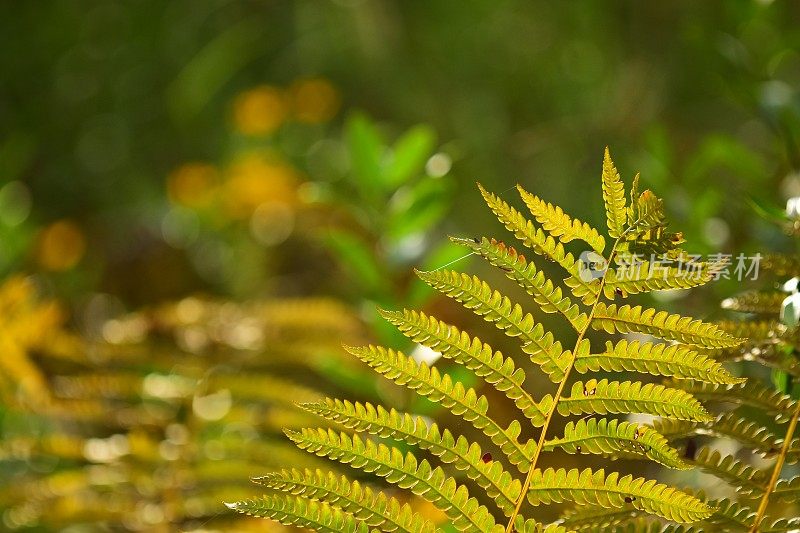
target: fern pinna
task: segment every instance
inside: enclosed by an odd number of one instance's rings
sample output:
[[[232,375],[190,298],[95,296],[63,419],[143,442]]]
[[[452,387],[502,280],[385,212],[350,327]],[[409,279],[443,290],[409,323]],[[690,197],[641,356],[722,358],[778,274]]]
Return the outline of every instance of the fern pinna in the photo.
[[[535,264],[511,247],[490,238],[453,239],[501,270],[526,291],[541,312],[560,315],[576,334],[567,347],[518,305],[477,277],[445,269],[417,273],[424,282],[459,302],[519,342],[522,351],[551,381],[556,391],[536,398],[519,362],[454,326],[418,311],[384,311],[382,315],[409,338],[466,367],[515,404],[521,416],[506,426],[491,416],[488,398],[436,369],[392,349],[370,345],[346,349],[387,378],[415,391],[471,424],[492,443],[482,447],[419,416],[369,404],[332,399],[303,405],[307,410],[357,433],[311,428],[286,433],[300,448],[386,479],[392,485],[415,492],[445,512],[455,529],[473,532],[569,531],[573,527],[555,523],[545,526],[520,514],[524,505],[573,502],[585,509],[639,510],[674,523],[690,523],[707,518],[713,509],[697,498],[655,481],[605,470],[538,468],[541,455],[558,448],[568,453],[641,456],[675,469],[689,467],[654,428],[602,416],[612,414],[643,413],[676,420],[705,423],[712,418],[692,393],[659,384],[605,379],[595,373],[624,371],[713,384],[733,385],[742,382],[704,352],[738,346],[740,340],[712,324],[662,311],[615,303],[616,299],[643,292],[698,286],[710,280],[717,265],[691,261],[681,249],[682,235],[667,232],[662,202],[649,191],[638,193],[638,176],[634,181],[629,205],[621,178],[606,151],[601,174],[610,243],[596,230],[519,187],[520,196],[534,217],[532,221],[497,196],[481,188],[485,201],[503,225],[535,254],[565,269],[564,288],[548,278]],[[344,477],[317,471],[282,470],[256,480],[279,493],[229,505],[238,511],[325,531],[439,531],[397,500]],[[598,348],[586,337],[590,330],[609,333],[639,333],[665,342],[619,340]],[[438,467],[384,441],[416,446],[439,458]],[[451,464],[489,497],[492,509],[480,503],[457,472],[444,469]],[[584,417],[567,423],[562,436],[548,434],[555,415]],[[653,275],[653,261],[630,261],[645,254],[666,258],[658,275]],[[564,247],[574,240],[591,250],[578,259]],[[538,428],[538,438],[522,440],[523,425]],[[483,452],[487,446],[501,450],[502,456],[492,458]]]

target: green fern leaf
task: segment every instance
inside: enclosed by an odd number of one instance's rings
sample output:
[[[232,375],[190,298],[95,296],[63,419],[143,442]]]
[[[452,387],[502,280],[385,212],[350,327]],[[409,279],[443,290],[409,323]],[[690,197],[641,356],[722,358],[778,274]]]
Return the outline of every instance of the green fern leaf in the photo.
[[[599,531],[613,531],[615,527],[629,522],[638,518],[648,516],[647,512],[627,506],[620,508],[605,508],[593,506],[578,506],[569,509],[563,514],[559,522],[571,531],[583,532],[595,529]]]
[[[645,373],[655,375],[670,376],[681,379],[692,379],[711,383],[726,384],[744,383],[745,379],[732,376],[721,364],[685,345],[643,342],[622,340],[615,345],[607,341],[605,353],[580,355],[575,360],[575,370],[581,373],[600,371],[617,372],[623,371]]]
[[[712,509],[696,498],[655,481],[627,476],[620,478],[618,473],[612,472],[607,477],[602,469],[593,472],[590,468],[580,472],[576,469],[569,470],[549,468],[543,471],[537,469],[533,473],[528,493],[528,500],[533,505],[574,501],[581,505],[592,505],[607,508],[625,508],[629,506],[680,523],[689,523],[701,520],[711,515]]]
[[[370,529],[366,523],[358,520],[351,515],[333,506],[299,497],[293,497],[282,495],[272,495],[259,498],[227,504],[229,508],[241,513],[257,517],[270,518],[283,524],[310,528],[323,533],[368,533]]]
[[[730,403],[754,407],[764,412],[775,415],[778,422],[787,420],[796,404],[790,397],[760,384],[756,381],[750,380],[743,384],[719,385],[683,380],[669,380],[667,385],[679,388],[702,400],[707,401]]]
[[[562,294],[561,288],[554,285],[532,262],[528,262],[524,256],[511,247],[492,239],[488,239],[484,237],[478,241],[468,239],[450,238],[455,242],[469,248],[486,259],[491,264],[501,269],[508,277],[516,282],[530,295],[539,306],[539,310],[546,313],[553,313],[560,312],[570,323],[576,331],[583,330],[589,318],[567,297]]]
[[[338,433],[332,430],[314,429],[305,429],[300,432],[286,431],[287,435],[298,447],[311,453],[344,463],[356,469],[383,477],[389,482],[422,496],[446,513],[451,518],[453,525],[460,531],[495,532],[495,522],[488,510],[470,495],[465,487],[446,475],[440,467],[433,468],[426,460],[418,461],[410,452],[404,455],[400,450],[344,433]]]
[[[721,307],[728,310],[740,312],[762,314],[778,316],[783,302],[786,298],[787,294],[783,292],[771,292],[749,291],[733,297],[727,298],[721,302]]]
[[[607,274],[603,291],[606,298],[613,300],[617,294],[624,296],[646,292],[681,289],[687,289],[704,285],[713,279],[716,273],[726,263],[709,263],[691,262],[678,266],[666,265],[660,265],[643,260],[634,262],[631,258],[628,265],[625,258],[618,260],[623,263],[616,270],[610,269]]]
[[[619,173],[613,163],[608,148],[605,151],[602,172],[602,191],[605,207],[609,236],[613,239],[617,239],[623,234],[626,223],[626,203],[624,185]]]
[[[532,440],[523,445],[517,440],[521,430],[519,422],[515,420],[505,429],[487,414],[488,402],[485,396],[478,396],[474,389],[465,389],[459,381],[454,384],[448,375],[442,376],[436,368],[430,368],[423,363],[418,363],[411,358],[393,350],[380,347],[369,346],[362,348],[345,347],[347,350],[383,375],[399,384],[407,387],[450,410],[453,414],[471,422],[478,429],[483,431],[506,455],[511,463],[524,472],[528,469],[535,444]]]
[[[529,393],[522,386],[526,376],[523,370],[515,367],[514,361],[510,358],[505,358],[501,352],[495,351],[488,345],[460,330],[425,314],[414,311],[405,310],[401,312],[381,311],[382,316],[397,327],[405,335],[414,341],[421,343],[433,350],[438,351],[445,357],[464,365],[491,384],[499,391],[505,393],[532,422],[542,421],[544,416]]]
[[[708,348],[730,348],[738,345],[743,341],[719,329],[715,325],[675,314],[670,314],[650,308],[644,309],[640,306],[633,307],[625,305],[619,307],[615,304],[607,305],[598,301],[591,326],[595,329],[600,331],[627,333],[631,332],[649,334],[666,340],[675,341]]]
[[[665,438],[654,429],[637,424],[615,420],[590,418],[566,423],[563,438],[551,439],[545,442],[544,450],[552,450],[558,447],[568,453],[587,453],[613,455],[620,452],[647,457],[670,468],[683,469],[691,468],[679,458],[677,450],[671,447]]]
[[[330,472],[290,469],[285,469],[252,479],[253,481],[274,490],[302,496],[309,499],[323,500],[330,504],[335,505],[372,527],[380,527],[382,531],[397,531],[409,533],[428,533],[436,531],[435,526],[412,511],[408,504],[400,504],[396,499],[361,485],[358,481],[351,481],[344,476],[339,476]]]
[[[455,299],[511,337],[518,337],[522,345],[522,350],[530,356],[532,360],[541,365],[552,381],[558,382],[564,377],[569,361],[559,341],[555,341],[552,333],[545,331],[541,324],[537,324],[530,313],[525,313],[519,305],[515,304],[475,276],[471,277],[454,271],[439,270],[430,272],[417,272],[420,278],[434,288]]]
[[[743,496],[760,497],[764,491],[764,486],[767,480],[762,472],[737,460],[731,456],[724,456],[717,451],[704,446],[698,451],[693,459],[686,460],[702,470],[726,481],[736,488],[737,492]]]
[[[303,404],[303,408],[321,417],[335,421],[350,429],[361,431],[418,446],[438,457],[445,463],[452,463],[458,470],[465,471],[468,477],[476,481],[507,515],[513,509],[521,489],[521,483],[505,471],[499,461],[483,462],[483,452],[478,444],[469,442],[461,435],[457,439],[446,429],[441,432],[435,423],[429,426],[422,417],[414,417],[406,413],[400,413],[392,409],[388,411],[381,406],[374,407],[370,404],[353,403],[346,401],[327,399],[323,402]]]
[[[599,254],[602,254],[605,248],[605,238],[588,224],[572,218],[559,207],[544,201],[517,185],[518,190],[521,197],[535,219],[545,230],[565,244],[577,239],[583,241]]]
[[[536,228],[531,221],[527,220],[523,215],[493,194],[488,192],[479,185],[482,194],[487,204],[503,225],[515,235],[523,244],[531,249],[537,254],[560,265],[569,275],[565,282],[575,296],[582,299],[587,305],[591,305],[597,299],[600,283],[598,279],[585,280],[581,277],[579,264],[573,255],[565,250],[563,244],[540,228]]]
[[[685,420],[707,421],[713,419],[699,402],[689,394],[679,389],[669,388],[657,384],[626,381],[622,382],[591,379],[584,383],[579,381],[572,385],[571,396],[562,398],[557,406],[558,412],[564,416],[576,414],[637,413],[641,413]],[[548,399],[552,403],[552,398],[548,395],[542,400],[541,405],[546,405]]]
[[[695,434],[734,439],[738,441],[754,452],[766,457],[777,453],[780,448],[777,438],[766,428],[756,423],[740,417],[735,413],[729,412],[718,415],[712,422],[702,424],[691,422],[660,419],[653,422],[653,428],[660,432],[669,440],[674,440],[687,437]]]

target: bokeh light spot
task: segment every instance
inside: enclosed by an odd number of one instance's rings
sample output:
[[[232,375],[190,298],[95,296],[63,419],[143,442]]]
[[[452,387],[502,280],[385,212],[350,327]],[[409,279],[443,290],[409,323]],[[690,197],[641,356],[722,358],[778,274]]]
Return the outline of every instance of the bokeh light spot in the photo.
[[[54,271],[65,271],[75,266],[82,258],[86,249],[86,240],[81,230],[74,222],[67,220],[60,220],[47,227],[40,233],[38,241],[37,254],[38,263],[47,270]]]

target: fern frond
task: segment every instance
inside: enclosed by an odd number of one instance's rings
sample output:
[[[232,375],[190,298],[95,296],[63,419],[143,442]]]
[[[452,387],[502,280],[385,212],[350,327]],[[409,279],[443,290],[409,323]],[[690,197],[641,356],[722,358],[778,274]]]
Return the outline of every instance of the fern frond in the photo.
[[[452,241],[469,248],[479,255],[485,258],[490,264],[501,269],[511,279],[518,283],[534,300],[538,304],[541,311],[547,313],[553,313],[560,312],[570,323],[575,330],[579,331],[585,327],[588,317],[568,297],[563,295],[561,288],[554,285],[532,262],[528,262],[525,257],[513,248],[493,239],[488,239],[484,237],[478,241],[467,239],[451,238]]]
[[[637,424],[615,420],[589,418],[565,424],[564,437],[546,440],[544,450],[552,450],[558,447],[568,453],[587,453],[613,455],[620,452],[638,455],[649,458],[670,468],[683,469],[691,468],[679,458],[677,450],[671,447],[665,438],[654,429]]]
[[[627,221],[625,191],[623,182],[611,158],[608,148],[606,146],[602,169],[602,191],[605,207],[609,236],[613,239],[619,238],[623,233]]]
[[[783,292],[775,292],[749,291],[738,295],[727,298],[720,303],[721,307],[728,310],[740,312],[772,315],[777,316],[780,312],[782,304],[788,295]]]
[[[379,527],[384,531],[399,531],[409,533],[427,533],[435,531],[435,526],[412,511],[408,504],[401,504],[394,498],[388,497],[383,493],[374,491],[369,487],[363,486],[357,481],[351,481],[345,476],[319,470],[313,471],[309,469],[302,471],[293,468],[289,470],[285,469],[252,479],[253,481],[271,489],[310,499],[321,500],[337,506],[372,527]]]
[[[367,524],[336,507],[300,497],[292,497],[277,494],[225,505],[238,512],[252,516],[272,519],[283,524],[311,528],[324,533],[368,533],[370,530]]]
[[[565,250],[563,245],[541,228],[537,228],[519,212],[502,200],[479,185],[482,194],[487,204],[503,225],[517,237],[525,245],[541,256],[560,265],[569,275],[565,282],[575,296],[582,299],[586,304],[592,304],[597,298],[600,283],[598,279],[584,280],[580,275],[580,266],[574,256]]]
[[[586,243],[599,254],[603,254],[605,247],[605,238],[587,223],[574,219],[568,215],[559,207],[544,201],[517,185],[518,192],[534,218],[545,230],[565,244],[577,239]]]
[[[483,462],[483,452],[478,444],[470,442],[461,435],[457,439],[446,429],[441,432],[435,423],[429,426],[422,417],[415,417],[406,413],[400,413],[393,409],[387,411],[384,407],[338,400],[327,399],[323,402],[304,404],[301,407],[323,418],[335,421],[350,429],[361,431],[418,446],[429,451],[446,463],[452,463],[458,470],[465,471],[468,477],[476,481],[507,515],[512,510],[521,490],[520,482],[503,469],[501,462],[497,461]]]
[[[611,333],[617,332],[624,333],[642,333],[652,335],[667,340],[681,342],[708,348],[730,348],[738,345],[743,341],[719,329],[716,325],[650,308],[645,309],[640,306],[632,307],[628,305],[619,306],[615,304],[607,305],[598,301],[591,325],[594,329]]]
[[[592,506],[577,506],[567,510],[558,522],[570,530],[579,532],[590,531],[594,529],[601,531],[606,531],[613,530],[614,527],[631,521],[640,517],[647,516],[647,512],[627,506],[620,508],[607,508]]]
[[[729,456],[723,456],[720,452],[704,446],[698,451],[693,459],[686,460],[704,471],[722,479],[734,486],[741,495],[745,496],[760,497],[764,490],[764,485],[767,480],[762,472]]]
[[[495,351],[488,345],[453,326],[420,312],[405,310],[401,312],[381,311],[381,315],[397,327],[401,332],[412,340],[420,343],[465,366],[494,386],[499,391],[505,393],[531,421],[541,420],[542,415],[532,397],[523,387],[525,373],[521,368],[516,368],[513,359],[504,357],[501,352]]]
[[[517,441],[522,428],[517,420],[512,421],[508,427],[504,428],[487,414],[488,408],[488,401],[485,396],[480,396],[471,388],[465,389],[459,381],[454,384],[448,375],[442,376],[436,368],[430,368],[423,363],[418,363],[411,358],[393,350],[380,347],[369,346],[362,348],[345,347],[347,350],[383,375],[399,384],[407,387],[450,410],[453,414],[470,422],[478,429],[484,432],[506,455],[511,463],[525,473],[529,466],[535,444],[529,440],[524,446]]]
[[[773,389],[768,388],[753,380],[749,380],[743,384],[719,385],[683,380],[669,380],[667,384],[681,389],[704,401],[732,403],[736,405],[747,405],[761,410],[767,413],[776,415],[778,421],[787,420],[796,402],[789,397]]]
[[[356,469],[383,477],[389,482],[422,496],[448,515],[457,529],[463,531],[494,532],[495,522],[488,510],[470,495],[465,487],[446,475],[440,467],[433,468],[426,460],[419,461],[410,453],[403,454],[400,450],[359,438],[357,435],[349,436],[345,433],[338,433],[332,430],[314,429],[304,429],[300,432],[286,431],[287,435],[298,447],[311,453],[344,463]]]
[[[625,508],[629,506],[680,523],[689,523],[701,520],[711,515],[712,509],[696,498],[655,481],[642,478],[634,478],[629,475],[620,478],[618,473],[612,472],[607,477],[603,469],[594,471],[587,469],[580,472],[576,469],[569,470],[549,468],[543,471],[537,469],[533,473],[528,493],[528,500],[533,505],[573,501],[581,505],[592,505],[607,508]]]
[[[575,361],[575,370],[581,373],[602,370],[610,372],[627,371],[674,377],[680,379],[692,379],[711,383],[728,384],[743,383],[745,379],[732,376],[722,365],[688,346],[677,344],[669,344],[621,340],[615,345],[607,341],[605,352],[597,354],[578,355]]]
[[[560,400],[557,406],[558,412],[564,416],[575,414],[641,413],[685,420],[708,421],[712,418],[699,402],[691,395],[682,390],[667,387],[657,384],[625,381],[623,382],[591,379],[584,383],[579,381],[572,384],[571,395]],[[547,394],[540,404],[545,405],[552,398]]]
[[[723,265],[719,263],[690,263],[690,266],[683,265],[679,267],[670,265],[658,265],[645,260],[634,264],[622,266],[615,270],[609,270],[603,290],[605,297],[613,300],[616,294],[627,295],[655,291],[686,289],[702,286],[713,279],[716,271]]]
[[[439,270],[428,272],[417,272],[418,276],[432,287],[455,299],[511,337],[518,337],[522,345],[522,350],[547,373],[552,381],[559,382],[563,377],[569,362],[559,341],[554,340],[552,333],[545,331],[541,324],[536,323],[530,313],[525,313],[519,305],[515,304],[475,276],[470,276],[453,271]]]
[[[654,420],[652,424],[654,429],[660,432],[669,440],[674,440],[690,436],[694,434],[721,437],[732,438],[745,445],[749,449],[756,453],[767,456],[777,453],[779,446],[777,439],[768,429],[754,422],[745,419],[732,412],[728,412],[719,415],[712,421],[708,423],[701,423],[663,419]]]
[[[717,322],[718,328],[736,337],[748,339],[775,339],[783,337],[786,333],[788,328],[777,320],[764,320],[742,321],[729,320]]]

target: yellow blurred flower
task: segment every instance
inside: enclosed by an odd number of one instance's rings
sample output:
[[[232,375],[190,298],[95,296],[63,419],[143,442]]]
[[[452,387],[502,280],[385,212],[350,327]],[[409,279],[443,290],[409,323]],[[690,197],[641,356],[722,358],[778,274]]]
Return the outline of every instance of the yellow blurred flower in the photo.
[[[258,206],[267,202],[290,205],[294,203],[296,198],[297,178],[294,170],[287,164],[278,160],[274,160],[260,154],[251,153],[234,162],[228,172],[228,178],[225,184],[225,200],[229,215],[234,218],[248,218]]]
[[[168,178],[167,183],[168,194],[171,202],[189,207],[196,208],[206,205],[210,199],[213,187],[218,180],[218,171],[213,165],[202,163],[186,163],[172,172]]]
[[[341,101],[338,91],[328,80],[321,78],[314,78],[294,82],[291,91],[295,116],[298,121],[310,123],[318,123],[325,122],[333,118],[339,109]]]
[[[285,97],[279,89],[269,86],[261,86],[242,93],[236,97],[233,106],[233,116],[235,128],[240,132],[249,135],[264,135],[274,132],[284,121],[288,112]]]
[[[74,222],[67,220],[59,220],[48,226],[39,234],[36,255],[38,262],[44,269],[54,271],[63,271],[74,267],[84,255],[86,248],[86,241],[84,235],[80,229]]]

